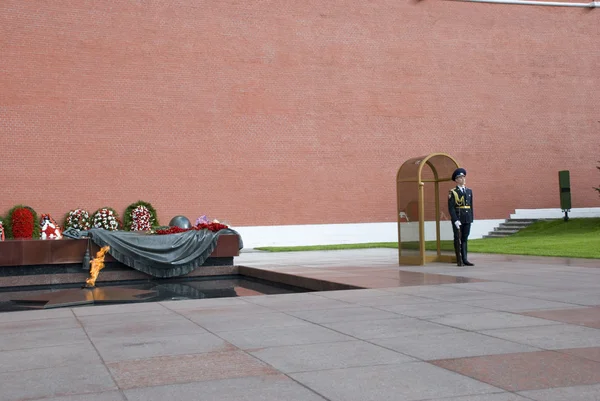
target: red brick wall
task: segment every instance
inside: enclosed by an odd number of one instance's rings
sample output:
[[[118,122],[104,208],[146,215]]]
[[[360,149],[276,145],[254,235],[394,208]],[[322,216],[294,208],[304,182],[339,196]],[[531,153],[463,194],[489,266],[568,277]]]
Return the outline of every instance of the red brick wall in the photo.
[[[155,1],[3,0],[0,4],[0,215],[19,202],[60,217],[71,208],[111,206],[122,212],[129,203],[142,199],[153,203],[164,223],[177,213],[193,219],[203,213],[238,225],[263,225],[395,221],[395,173],[404,160],[437,151],[452,154],[469,170],[468,185],[474,189],[478,218],[504,218],[516,208],[558,207],[557,170],[570,169],[574,207],[599,206],[600,200],[592,187],[600,184],[600,175],[595,167],[600,157],[600,45],[600,13],[593,10],[461,3],[430,0],[246,1]]]

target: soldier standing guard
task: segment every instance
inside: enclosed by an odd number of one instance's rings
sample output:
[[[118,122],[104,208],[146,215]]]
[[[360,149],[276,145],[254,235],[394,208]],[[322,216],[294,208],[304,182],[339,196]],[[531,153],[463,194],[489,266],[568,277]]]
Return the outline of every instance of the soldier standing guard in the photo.
[[[468,248],[467,244],[471,226],[473,219],[473,201],[472,190],[465,187],[466,177],[466,170],[462,168],[457,168],[452,175],[452,180],[456,182],[457,186],[449,191],[448,207],[451,218],[454,237],[454,248],[456,253],[458,266],[472,266],[475,265],[467,260],[467,252]]]

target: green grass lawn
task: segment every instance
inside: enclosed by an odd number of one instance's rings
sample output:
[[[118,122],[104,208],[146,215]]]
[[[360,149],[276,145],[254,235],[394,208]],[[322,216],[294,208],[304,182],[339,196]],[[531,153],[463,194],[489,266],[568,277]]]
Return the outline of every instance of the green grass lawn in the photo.
[[[512,236],[504,238],[490,238],[473,240],[469,240],[469,252],[480,253],[510,254],[523,255],[572,257],[579,258],[600,258],[600,218],[588,218],[586,219],[571,219],[568,223],[561,220],[539,221],[524,229]],[[314,246],[286,247],[263,247],[255,249],[276,252],[352,249],[377,248],[397,248],[397,242],[349,244]],[[441,241],[442,250],[453,251],[452,241]],[[417,249],[418,243],[404,243],[402,248]],[[427,241],[426,249],[435,250],[437,244],[433,241]]]

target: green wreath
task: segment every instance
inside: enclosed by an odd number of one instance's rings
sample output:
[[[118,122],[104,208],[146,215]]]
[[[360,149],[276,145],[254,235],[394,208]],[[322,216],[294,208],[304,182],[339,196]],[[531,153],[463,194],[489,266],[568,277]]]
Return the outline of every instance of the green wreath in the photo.
[[[143,206],[148,209],[151,217],[150,219],[150,223],[152,230],[156,229],[159,225],[157,214],[155,209],[150,203],[146,202],[140,200],[140,201],[130,204],[125,211],[123,221],[124,230],[131,231],[133,223],[132,212],[139,206]]]
[[[16,210],[23,209],[28,209],[31,213],[33,218],[32,239],[40,239],[40,227],[37,214],[34,209],[28,206],[22,205],[17,205],[10,209],[4,222],[5,238],[10,239],[14,239],[13,228],[13,215]]]
[[[113,208],[107,207],[102,207],[95,211],[91,217],[91,228],[102,228],[111,231],[115,231],[121,229],[122,223],[117,212]],[[116,223],[114,225],[109,222],[107,227],[101,222],[96,221],[100,218],[99,214],[102,210],[106,210],[112,212],[111,220]]]

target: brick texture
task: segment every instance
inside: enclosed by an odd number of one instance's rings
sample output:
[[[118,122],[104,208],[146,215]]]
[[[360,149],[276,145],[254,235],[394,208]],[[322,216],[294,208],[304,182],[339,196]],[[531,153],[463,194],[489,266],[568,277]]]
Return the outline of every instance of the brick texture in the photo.
[[[600,158],[600,80],[597,69],[600,64],[600,14],[593,10],[408,0],[265,1],[123,0],[2,0],[0,8],[0,215],[19,202],[59,218],[70,209],[109,206],[122,213],[128,204],[141,199],[153,203],[163,223],[178,213],[193,219],[204,213],[237,226],[258,225],[395,221],[395,174],[406,159],[435,152],[447,152],[468,169],[468,185],[474,189],[478,218],[504,218],[516,208],[559,207],[557,170],[570,169],[574,207],[599,206],[600,200],[592,187],[600,184],[596,163]]]

